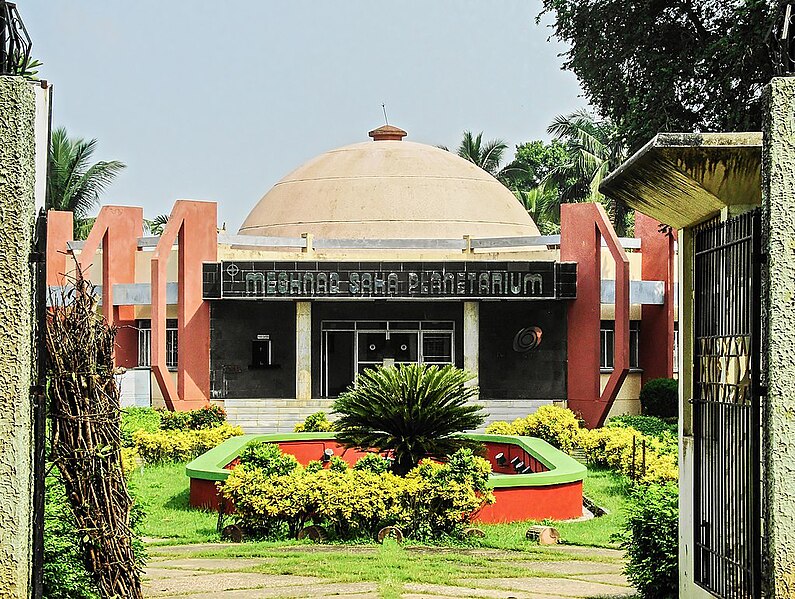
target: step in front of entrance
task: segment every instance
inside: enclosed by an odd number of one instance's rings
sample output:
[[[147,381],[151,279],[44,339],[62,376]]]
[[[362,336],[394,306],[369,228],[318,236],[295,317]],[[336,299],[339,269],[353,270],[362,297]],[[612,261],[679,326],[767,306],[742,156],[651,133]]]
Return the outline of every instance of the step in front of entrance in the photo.
[[[230,424],[241,427],[246,433],[257,434],[292,432],[296,424],[302,422],[311,414],[321,411],[331,414],[333,399],[296,400],[292,399],[234,399],[226,398],[223,403]],[[511,421],[535,412],[540,406],[551,404],[552,400],[479,400],[489,414],[484,427],[494,421],[500,420]]]

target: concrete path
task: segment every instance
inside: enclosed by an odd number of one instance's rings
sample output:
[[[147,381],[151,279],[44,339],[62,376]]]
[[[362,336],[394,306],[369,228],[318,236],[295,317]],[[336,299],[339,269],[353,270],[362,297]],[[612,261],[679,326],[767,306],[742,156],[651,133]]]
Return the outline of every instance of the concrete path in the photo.
[[[401,599],[553,599],[634,597],[634,592],[621,572],[623,564],[621,552],[603,549],[592,549],[557,546],[547,559],[539,559],[537,552],[528,557],[522,553],[493,550],[454,550],[457,554],[487,557],[490,561],[508,563],[517,576],[509,578],[483,578],[461,579],[455,586],[436,584],[404,584]],[[319,577],[260,573],[256,569],[267,562],[267,558],[193,558],[187,556],[200,550],[196,546],[152,548],[160,555],[150,559],[145,575],[145,595],[149,597],[194,599],[293,598],[342,599],[379,599],[378,584],[374,582],[341,583]],[[378,551],[373,548],[324,546],[322,550],[354,554]]]

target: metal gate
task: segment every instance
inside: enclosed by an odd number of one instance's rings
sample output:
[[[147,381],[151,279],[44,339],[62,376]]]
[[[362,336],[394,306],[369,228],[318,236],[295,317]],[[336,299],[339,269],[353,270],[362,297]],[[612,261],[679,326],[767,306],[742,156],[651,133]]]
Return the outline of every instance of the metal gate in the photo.
[[[694,469],[694,495],[695,579],[697,584],[720,598],[752,598],[761,596],[761,507],[760,447],[761,267],[760,212],[756,210],[725,221],[708,223],[695,230],[694,290],[695,294],[693,399]]]

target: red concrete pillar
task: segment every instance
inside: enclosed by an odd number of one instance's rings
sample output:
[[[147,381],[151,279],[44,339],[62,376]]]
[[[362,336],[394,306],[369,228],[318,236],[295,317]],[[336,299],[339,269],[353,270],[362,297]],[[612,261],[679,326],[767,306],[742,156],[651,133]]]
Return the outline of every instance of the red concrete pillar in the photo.
[[[139,238],[143,231],[143,210],[139,207],[113,206],[103,206],[82,249],[78,262],[83,272],[87,274],[95,259],[97,250],[102,250],[102,289],[103,315],[108,323],[118,327],[114,359],[117,366],[128,368],[137,366],[137,335],[134,306],[114,306],[113,295],[113,285],[135,283],[135,261]]]
[[[47,213],[46,262],[46,276],[47,286],[64,286],[67,275],[74,272],[75,266],[72,258],[67,249],[67,243],[73,239],[73,212],[50,210]]]
[[[660,222],[639,212],[635,212],[635,236],[641,239],[642,265],[642,280],[647,281],[662,281],[664,288],[664,303],[660,305],[643,304],[641,308],[641,326],[639,340],[639,365],[643,370],[642,380],[643,384],[654,378],[671,378],[673,374],[674,304],[673,290],[674,252],[675,232],[660,232]]]
[[[577,262],[577,299],[569,304],[567,319],[568,373],[567,377],[568,407],[579,414],[589,428],[602,426],[629,371],[629,261],[602,206],[594,202],[561,205],[561,262]],[[614,369],[604,390],[600,393],[600,330],[601,308],[601,242],[603,238],[616,264]]]
[[[168,408],[172,410],[187,410],[207,405],[210,395],[210,321],[209,304],[203,300],[202,263],[217,260],[217,207],[215,203],[177,200],[151,260],[152,290],[152,369]],[[178,241],[179,261],[178,288],[178,369],[176,387],[170,376],[166,364],[166,312],[167,260],[175,241]]]

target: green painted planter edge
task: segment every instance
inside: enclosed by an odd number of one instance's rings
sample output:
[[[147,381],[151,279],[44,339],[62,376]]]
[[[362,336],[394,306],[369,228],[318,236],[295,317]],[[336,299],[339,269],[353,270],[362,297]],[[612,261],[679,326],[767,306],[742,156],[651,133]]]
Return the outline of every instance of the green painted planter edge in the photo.
[[[544,486],[582,481],[587,473],[586,467],[568,455],[540,439],[531,437],[483,434],[465,434],[466,437],[482,442],[505,443],[518,446],[550,469],[545,472],[512,475],[492,474],[490,481],[494,488],[531,487]],[[328,440],[336,438],[333,432],[308,433],[248,434],[231,438],[188,463],[185,470],[188,477],[202,480],[221,481],[225,480],[230,472],[223,467],[236,458],[248,444],[258,441],[275,442],[273,443],[304,440]]]

